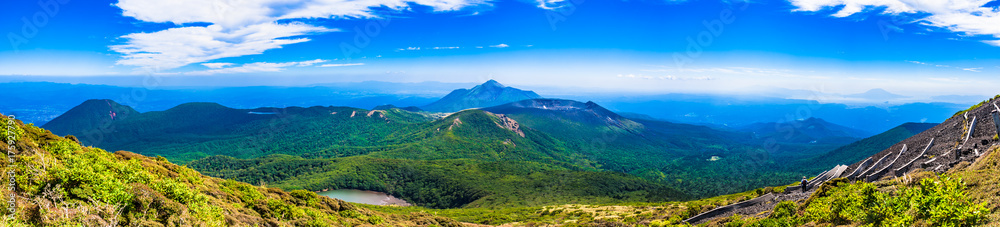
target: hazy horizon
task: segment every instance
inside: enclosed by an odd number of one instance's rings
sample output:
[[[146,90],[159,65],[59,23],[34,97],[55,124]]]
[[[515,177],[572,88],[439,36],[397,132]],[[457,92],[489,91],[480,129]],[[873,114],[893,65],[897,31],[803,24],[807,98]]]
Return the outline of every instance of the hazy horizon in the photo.
[[[800,90],[834,94],[860,94],[875,88],[929,102],[933,96],[993,97],[1000,85],[1000,30],[996,30],[997,1],[963,1],[952,4],[928,4],[903,0],[877,3],[802,0],[780,1],[611,1],[527,0],[387,1],[342,5],[313,1],[275,3],[262,0],[233,5],[226,1],[161,3],[143,0],[104,1],[39,4],[32,2],[13,2],[2,10],[12,23],[0,24],[0,30],[8,32],[8,45],[0,45],[0,76],[0,80],[79,81],[96,84],[143,86],[143,81],[153,78],[164,86],[251,86],[266,85],[297,86],[320,83],[369,81],[406,82],[433,81],[472,84],[495,78],[505,84],[536,88],[557,87],[602,92],[648,93],[765,94],[783,90]]]

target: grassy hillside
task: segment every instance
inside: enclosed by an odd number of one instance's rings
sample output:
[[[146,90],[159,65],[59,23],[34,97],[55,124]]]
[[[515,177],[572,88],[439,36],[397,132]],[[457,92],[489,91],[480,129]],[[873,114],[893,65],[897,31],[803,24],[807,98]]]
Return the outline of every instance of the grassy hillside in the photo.
[[[7,187],[0,188],[0,198],[5,202],[12,198],[17,204],[16,219],[0,221],[5,226],[89,225],[156,226],[245,226],[254,225],[291,226],[420,225],[459,226],[457,221],[425,214],[387,214],[318,195],[310,191],[298,190],[289,192],[274,188],[261,187],[235,181],[204,176],[189,168],[169,163],[162,157],[152,158],[125,151],[111,153],[97,148],[80,146],[74,137],[67,138],[59,137],[43,129],[3,117],[0,122],[3,137],[16,138],[14,156],[3,157],[3,160],[13,159],[13,163],[8,163],[0,167],[0,172],[14,172],[16,184],[11,192]],[[7,215],[7,209],[2,209],[3,215]]]

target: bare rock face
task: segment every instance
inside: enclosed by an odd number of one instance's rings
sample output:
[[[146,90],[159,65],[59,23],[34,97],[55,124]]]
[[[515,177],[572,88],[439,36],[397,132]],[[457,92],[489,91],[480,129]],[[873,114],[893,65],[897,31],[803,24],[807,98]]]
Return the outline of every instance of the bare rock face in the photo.
[[[872,169],[871,171],[861,170],[865,175],[848,174],[843,177],[873,181],[889,177],[899,177],[909,172],[921,169],[938,172],[943,172],[952,168],[961,162],[972,162],[983,155],[986,149],[1000,142],[994,139],[1000,127],[1000,118],[994,118],[992,113],[1000,111],[1000,107],[996,106],[1000,100],[993,98],[961,114],[957,114],[943,123],[907,139],[863,161],[850,165],[848,173],[856,173],[860,169]],[[919,147],[923,149],[907,152],[903,149],[908,145],[912,147]],[[882,160],[886,161],[876,161],[873,165],[869,165],[868,160]]]
[[[451,124],[448,128],[448,130],[452,130],[455,127],[459,125],[463,124],[463,123],[459,117],[456,117],[453,121],[452,126]]]
[[[520,131],[520,126],[518,122],[513,119],[508,117],[503,114],[498,114],[490,113],[490,114],[499,118],[500,120],[496,123],[498,127],[504,128],[512,131],[516,133],[521,137],[525,137],[525,135],[521,129]]]
[[[385,111],[383,110],[372,110],[367,113],[367,117],[371,117],[374,113],[378,113],[378,116],[376,117],[382,118],[386,118],[385,115]]]

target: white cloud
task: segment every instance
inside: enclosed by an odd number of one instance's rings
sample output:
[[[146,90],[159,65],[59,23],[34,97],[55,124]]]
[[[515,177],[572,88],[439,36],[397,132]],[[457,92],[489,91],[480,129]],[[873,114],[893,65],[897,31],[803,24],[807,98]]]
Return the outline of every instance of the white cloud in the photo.
[[[428,6],[437,12],[460,10],[466,7],[491,4],[485,0],[173,0],[169,1],[155,0],[121,0],[114,5],[122,9],[122,15],[146,22],[171,23],[180,27],[147,33],[135,33],[122,36],[125,44],[110,46],[112,50],[124,55],[116,64],[153,69],[171,69],[191,64],[200,63],[222,58],[261,54],[268,50],[276,49],[286,45],[311,41],[303,36],[339,30],[294,21],[294,19],[333,18],[372,18],[379,17],[372,8],[385,8],[402,11],[410,10],[410,4]],[[191,26],[190,23],[208,23],[208,26]]]
[[[250,63],[244,64],[238,67],[221,68],[215,68],[208,70],[194,71],[181,73],[187,75],[202,75],[225,74],[240,73],[263,72],[279,72],[284,70],[285,68],[294,66],[301,67],[310,66],[319,63],[326,62],[326,60],[317,59],[308,61],[276,63],[262,62]],[[232,65],[232,63],[206,63],[202,65],[211,64],[225,64]]]
[[[316,59],[314,60],[298,62],[298,66],[309,66],[320,63],[327,62],[327,60],[320,59]]]
[[[201,65],[205,66],[212,69],[217,69],[227,67],[233,65],[233,63],[202,63]]]
[[[445,49],[458,49],[461,47],[457,47],[458,46],[454,47],[434,47],[432,48],[436,50]]]
[[[353,66],[357,66],[366,65],[363,63],[347,63],[345,64],[326,64],[318,66],[320,67],[336,67]]]
[[[901,14],[926,15],[914,21],[921,24],[945,29],[965,35],[981,35],[992,36],[994,40],[986,40],[982,42],[995,46],[1000,46],[1000,11],[995,8],[983,7],[991,0],[950,0],[938,1],[916,0],[795,0],[790,0],[793,6],[799,7],[794,11],[811,11],[815,12],[842,6],[840,10],[831,15],[837,17],[846,17],[862,12],[867,9],[873,9],[884,6],[882,13],[897,15]]]
[[[905,61],[916,64],[932,66],[944,68],[951,68],[958,69],[966,71],[975,72],[981,72],[982,68],[984,67],[966,68],[962,68],[960,67],[947,65],[933,64],[923,62],[915,61]]]
[[[536,0],[536,1],[538,5],[536,6],[543,9],[550,10],[557,9],[563,7],[569,1],[563,0]]]
[[[171,69],[195,63],[204,62],[221,58],[260,54],[267,50],[278,48],[284,45],[309,41],[307,38],[285,39],[289,37],[329,31],[329,29],[298,23],[279,24],[273,23],[266,23],[247,26],[234,30],[227,30],[221,26],[213,25],[205,27],[187,27],[173,28],[151,33],[133,33],[122,37],[128,40],[126,44],[110,46],[111,49],[125,55],[116,63],[121,65],[138,66],[148,68]]]
[[[489,47],[500,48],[505,48],[510,46],[506,44],[499,44],[497,45],[492,45]]]

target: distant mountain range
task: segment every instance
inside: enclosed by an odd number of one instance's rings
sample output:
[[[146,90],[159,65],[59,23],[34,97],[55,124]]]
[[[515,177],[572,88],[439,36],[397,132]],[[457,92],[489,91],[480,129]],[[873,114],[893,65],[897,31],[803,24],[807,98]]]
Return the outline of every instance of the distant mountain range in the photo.
[[[909,96],[905,96],[892,93],[887,91],[883,89],[872,89],[862,93],[858,94],[846,95],[844,96],[850,98],[855,98],[865,100],[893,100],[905,98],[909,98]]]
[[[738,127],[761,122],[776,122],[786,120],[789,116],[805,119],[813,117],[835,124],[872,133],[886,131],[907,122],[940,122],[949,117],[957,111],[963,110],[973,103],[958,104],[954,103],[911,103],[886,106],[852,105],[819,101],[745,96],[669,94],[637,97],[586,96],[569,98],[592,100],[613,111],[644,114],[655,118],[673,122],[704,125],[715,125],[729,127]]]
[[[753,132],[758,138],[765,138],[774,139],[780,142],[788,142],[807,143],[821,141],[827,141],[846,140],[851,142],[874,135],[872,133],[834,124],[818,118],[810,118],[806,119],[787,122],[756,123],[735,128],[740,131]]]
[[[250,109],[262,107],[311,106],[344,106],[365,109],[371,109],[381,105],[392,105],[414,110],[411,106],[421,107],[440,100],[441,107],[450,101],[440,99],[447,94],[461,91],[455,87],[474,86],[476,84],[427,82],[415,83],[399,83],[369,81],[363,82],[321,84],[307,87],[284,87],[268,86],[246,87],[160,87],[152,89],[98,85],[37,82],[0,83],[0,101],[0,112],[14,115],[27,122],[42,125],[83,102],[92,99],[110,99],[131,107],[140,112],[162,111],[187,102],[214,102],[232,108]],[[871,132],[885,131],[906,122],[934,122],[942,120],[974,103],[961,100],[975,100],[980,98],[972,97],[942,99],[959,103],[917,103],[870,106],[862,106],[802,100],[745,96],[674,94],[656,95],[599,94],[586,96],[550,95],[545,97],[575,100],[590,100],[622,115],[638,118],[667,120],[672,122],[705,125],[737,127],[758,122],[778,121],[790,114],[806,114],[798,117],[815,117],[836,124]],[[503,104],[535,96],[525,92],[528,96],[489,103],[453,105],[448,112],[454,112],[456,108],[481,108]],[[809,112],[799,112],[803,108],[808,108]],[[444,111],[424,109],[433,112]]]
[[[439,100],[422,107],[420,109],[437,112],[454,112],[466,109],[488,107],[524,100],[542,98],[533,91],[526,91],[511,87],[507,87],[494,80],[490,80],[482,84],[469,89],[458,89],[453,91]]]

